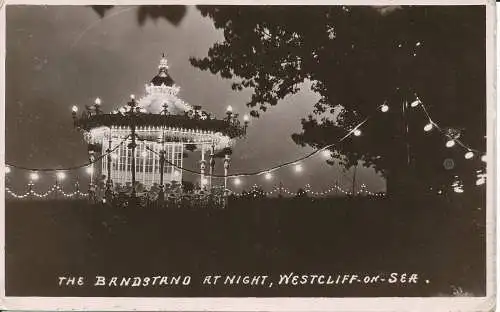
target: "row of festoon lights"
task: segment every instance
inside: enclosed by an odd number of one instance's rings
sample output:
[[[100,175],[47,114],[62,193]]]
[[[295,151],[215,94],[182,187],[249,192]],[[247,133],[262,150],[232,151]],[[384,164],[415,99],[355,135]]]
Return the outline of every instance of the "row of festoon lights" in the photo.
[[[428,122],[423,128],[424,132],[428,132],[433,131],[434,127],[438,127],[436,123],[434,122],[429,118]],[[469,148],[464,146],[467,150],[463,157],[466,159],[472,159],[475,155],[473,151]],[[454,138],[450,138],[446,141],[445,145],[447,148],[451,148],[455,146],[456,142]],[[422,104],[422,102],[418,98],[409,105],[413,108],[414,108]],[[380,106],[380,108],[381,112],[385,112],[384,113],[389,111],[389,107],[386,103]],[[357,129],[352,133],[356,136],[360,136],[362,132],[358,129]],[[486,155],[482,155],[480,159],[484,162],[486,162]]]
[[[17,194],[13,192],[10,188],[6,187],[6,192],[10,195],[16,198],[21,199],[32,196],[39,198],[44,198],[48,196],[53,193],[59,193],[63,195],[64,197],[69,198],[76,196],[86,196],[89,194],[84,193],[79,190],[69,193],[64,192],[60,187],[58,184],[52,186],[49,190],[44,193],[38,193],[36,192],[32,189],[27,192],[24,194]]]
[[[328,194],[334,191],[338,191],[346,195],[350,195],[354,194],[351,191],[343,189],[339,185],[334,185],[324,191],[320,191],[316,192],[310,189],[310,184],[306,184],[304,188],[305,192],[315,196],[323,196]],[[273,193],[282,192],[286,194],[294,196],[297,195],[297,192],[292,192],[288,189],[281,186],[279,186],[268,192],[264,191],[259,191],[262,195],[269,196],[273,194]],[[362,194],[364,193],[373,196],[377,196],[381,197],[386,195],[383,193],[375,193],[368,190],[366,184],[361,184],[360,189],[356,192],[357,196],[358,194]],[[251,193],[256,191],[259,186],[255,184],[252,187]],[[240,196],[244,193],[241,192],[230,191],[235,195]]]

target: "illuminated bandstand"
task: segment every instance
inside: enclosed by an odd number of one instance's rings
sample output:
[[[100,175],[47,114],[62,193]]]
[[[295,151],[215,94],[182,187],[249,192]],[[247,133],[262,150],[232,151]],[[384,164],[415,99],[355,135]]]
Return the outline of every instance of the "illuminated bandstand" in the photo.
[[[117,185],[132,184],[131,195],[136,196],[136,185],[142,184],[146,190],[157,184],[160,189],[159,195],[163,196],[164,184],[181,184],[183,179],[183,156],[186,151],[200,150],[199,168],[195,169],[201,189],[212,190],[212,180],[217,156],[224,158],[224,175],[227,176],[230,162],[230,154],[236,138],[244,136],[250,119],[245,115],[241,123],[238,114],[233,113],[230,105],[227,109],[225,118],[219,120],[199,106],[192,106],[178,97],[180,89],[169,75],[167,59],[163,56],[159,65],[159,72],[145,87],[145,95],[138,100],[131,94],[129,102],[117,110],[105,114],[101,109],[101,101],[98,97],[94,103],[78,116],[78,107],[73,107],[74,126],[83,132],[85,140],[88,144],[89,156],[91,164],[87,169],[91,177],[90,188],[95,186],[95,176],[106,177],[106,195],[111,194]],[[227,177],[223,185],[227,190]]]

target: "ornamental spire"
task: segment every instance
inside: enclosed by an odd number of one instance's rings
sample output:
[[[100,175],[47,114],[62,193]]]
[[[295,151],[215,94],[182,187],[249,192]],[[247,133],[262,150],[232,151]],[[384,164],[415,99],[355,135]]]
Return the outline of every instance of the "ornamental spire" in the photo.
[[[168,69],[168,62],[165,56],[165,53],[162,53],[162,57],[160,61],[160,63],[158,67],[160,70],[160,72],[165,71]]]

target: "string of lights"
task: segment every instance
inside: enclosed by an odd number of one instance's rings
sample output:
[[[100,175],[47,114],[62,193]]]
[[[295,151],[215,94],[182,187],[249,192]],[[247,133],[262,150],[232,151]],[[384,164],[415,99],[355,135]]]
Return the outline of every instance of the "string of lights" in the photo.
[[[430,122],[424,126],[424,131],[429,132],[435,127],[442,135],[449,139],[446,143],[446,147],[450,148],[454,146],[456,141],[461,147],[467,150],[467,151],[464,157],[467,159],[473,158],[475,154],[482,154],[479,150],[472,148],[461,141],[458,137],[454,137],[447,131],[443,128],[436,122],[432,119],[430,114],[424,103],[420,100],[418,96],[416,96],[416,100],[410,106],[415,107],[420,106],[422,110]],[[484,155],[482,160],[485,160]]]
[[[217,178],[233,178],[234,184],[238,186],[241,182],[240,177],[246,177],[264,175],[266,180],[272,179],[272,172],[293,165],[296,172],[301,172],[303,169],[300,163],[322,152],[326,151],[330,148],[339,144],[353,134],[356,138],[362,134],[361,127],[373,116],[370,115],[351,129],[341,138],[335,143],[329,144],[294,160],[285,162],[275,166],[266,169],[249,172],[243,172],[225,175],[204,173],[200,171],[182,167],[165,159],[165,162],[169,165],[183,171],[198,175],[210,176]],[[444,136],[449,140],[446,143],[446,147],[451,148],[457,144],[466,149],[465,158],[469,159],[473,158],[476,154],[482,154],[479,150],[474,149],[462,142],[456,134],[450,133],[449,129],[442,128],[438,123],[433,120],[427,108],[416,94],[416,99],[409,105],[413,108],[420,106],[429,121],[424,127],[424,131],[428,132],[435,128]],[[89,166],[99,161],[103,158],[117,150],[130,136],[130,134],[123,139],[121,143],[116,146],[110,151],[102,154],[94,160],[78,166],[63,168],[29,168],[11,164],[6,165],[19,169],[35,172],[58,171],[67,171],[74,170]],[[377,106],[377,111],[384,113],[389,112],[389,105],[385,102],[381,105]],[[325,191],[312,193],[321,195],[333,191],[333,189]],[[146,145],[146,149],[159,156],[159,153]],[[480,185],[484,183],[485,175],[480,177],[481,181],[475,184]],[[137,139],[143,141],[147,139],[140,138],[136,135]],[[485,154],[480,158],[485,162]]]
[[[55,184],[47,191],[43,193],[38,193],[31,189],[23,194],[17,194],[8,187],[6,187],[6,192],[11,196],[18,199],[21,199],[29,197],[44,198],[45,198],[52,194],[56,194],[60,193],[62,195],[66,198],[71,198],[77,196],[84,197],[88,195],[89,194],[84,193],[79,190],[69,193],[64,192],[64,190],[57,184]]]
[[[300,192],[292,192],[287,188],[280,186],[274,187],[273,190],[267,192],[260,189],[258,185],[253,185],[251,190],[248,192],[242,191],[241,193],[231,189],[228,190],[234,195],[237,196],[254,195],[258,194],[266,196],[270,196],[275,193],[284,193],[291,196],[297,196]],[[304,193],[310,194],[314,196],[324,196],[336,191],[337,191],[346,195],[352,196],[353,192],[342,188],[338,185],[334,185],[323,191],[312,191],[308,183],[303,189]],[[355,192],[355,196],[356,195],[366,194],[372,196],[381,197],[385,196],[385,193],[378,193],[372,192],[368,190],[366,185],[362,184],[359,190]]]

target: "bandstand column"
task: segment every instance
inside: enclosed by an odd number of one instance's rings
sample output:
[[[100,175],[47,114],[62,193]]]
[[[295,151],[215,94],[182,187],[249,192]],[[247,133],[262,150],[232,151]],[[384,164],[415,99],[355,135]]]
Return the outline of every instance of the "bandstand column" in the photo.
[[[215,146],[216,145],[212,144],[210,154],[210,170],[209,185],[209,189],[213,188],[212,187],[212,176],[214,172],[215,164]]]
[[[160,177],[160,183],[159,187],[160,189],[158,197],[159,200],[162,201],[164,200],[164,181],[163,183],[164,175],[164,168],[165,154],[165,150],[163,147],[161,151],[160,152],[159,159],[160,165],[160,173],[159,171]]]
[[[110,130],[108,140],[107,158],[107,175],[106,190],[105,195],[107,202],[111,201],[112,197],[112,182],[111,177],[112,159],[111,155],[112,145],[112,137],[111,128]]]
[[[202,142],[201,152],[200,171],[200,185],[202,189],[204,189],[206,188],[205,173],[206,164],[205,157],[205,146]],[[205,185],[204,183],[205,181]]]
[[[90,200],[94,200],[95,198],[95,191],[93,178],[94,174],[94,161],[95,159],[94,152],[95,151],[91,150],[89,152],[89,159],[91,163],[90,166],[90,171],[89,173],[90,177],[88,194]]]
[[[230,158],[229,154],[225,154],[224,163],[224,202],[224,206],[227,207],[227,201],[228,193],[227,184],[227,180],[228,172],[230,164]]]

